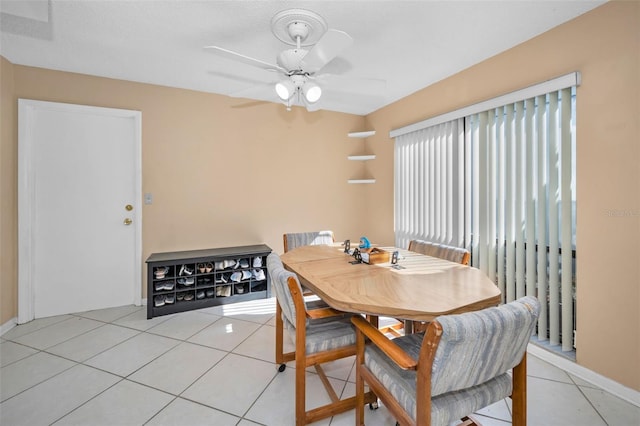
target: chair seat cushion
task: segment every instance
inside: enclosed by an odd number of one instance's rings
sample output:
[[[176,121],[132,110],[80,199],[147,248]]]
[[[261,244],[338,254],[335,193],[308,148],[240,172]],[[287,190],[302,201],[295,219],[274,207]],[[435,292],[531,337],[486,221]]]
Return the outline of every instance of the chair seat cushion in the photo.
[[[479,409],[492,404],[510,395],[512,391],[512,382],[510,376],[506,373],[484,383],[463,390],[445,393],[432,398],[432,425],[447,425]],[[416,371],[402,370],[378,348],[372,345],[367,345],[365,352],[365,365],[412,417],[416,419]],[[418,359],[424,333],[417,333],[394,339],[394,343],[398,345],[414,359]]]
[[[347,346],[354,345],[356,340],[355,329],[350,320],[351,314],[338,317],[309,320],[306,329],[306,343],[305,347],[307,355]],[[284,318],[284,324],[295,345],[296,339],[296,331],[294,326]]]

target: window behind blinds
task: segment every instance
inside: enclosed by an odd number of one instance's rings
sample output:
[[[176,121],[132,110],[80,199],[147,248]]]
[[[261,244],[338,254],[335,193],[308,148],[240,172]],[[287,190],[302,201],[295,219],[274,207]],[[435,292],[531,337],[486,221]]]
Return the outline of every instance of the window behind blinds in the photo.
[[[397,247],[407,247],[410,239],[420,239],[468,248],[472,254],[472,265],[484,271],[502,290],[504,303],[525,295],[536,295],[543,305],[538,326],[538,338],[562,347],[563,352],[572,350],[575,325],[575,88],[580,79],[576,73],[411,126],[391,132],[395,138],[395,235]]]
[[[471,153],[471,180],[476,190],[471,193],[472,236],[470,241],[473,265],[484,271],[500,287],[505,303],[526,295],[535,295],[543,302],[539,324],[538,336],[540,340],[549,340],[552,345],[562,344],[563,351],[572,350],[575,310],[575,178],[573,115],[572,88],[567,88],[465,117],[465,139]]]
[[[464,184],[465,168],[463,163],[464,155],[463,147],[464,135],[463,119],[457,119],[401,136],[396,139],[395,156],[395,230],[396,247],[407,247],[410,240],[419,239],[459,246],[464,246]]]

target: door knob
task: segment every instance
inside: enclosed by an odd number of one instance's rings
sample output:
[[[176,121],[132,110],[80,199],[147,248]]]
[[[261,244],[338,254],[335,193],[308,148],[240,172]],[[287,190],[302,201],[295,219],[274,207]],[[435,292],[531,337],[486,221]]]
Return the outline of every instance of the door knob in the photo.
[[[131,224],[132,223],[132,219],[128,218],[125,218],[123,222],[125,226],[126,224],[127,226]]]

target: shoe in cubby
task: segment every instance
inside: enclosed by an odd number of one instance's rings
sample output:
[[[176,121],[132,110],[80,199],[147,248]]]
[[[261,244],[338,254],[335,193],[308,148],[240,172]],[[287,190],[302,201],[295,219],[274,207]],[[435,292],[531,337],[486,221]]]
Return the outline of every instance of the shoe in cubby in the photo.
[[[185,286],[192,286],[195,282],[195,278],[193,277],[182,277],[177,279],[177,283],[180,285]]]
[[[161,266],[154,269],[154,275],[155,279],[163,279],[168,275],[170,268],[167,266]]]
[[[253,282],[251,286],[251,292],[255,292],[264,291],[266,290],[266,281],[262,280],[264,281],[257,282]]]
[[[158,295],[154,297],[154,306],[157,307],[161,307],[165,305],[166,298],[165,295]]]
[[[256,281],[261,281],[266,279],[266,276],[263,269],[256,269],[252,270],[253,279]]]
[[[178,275],[181,276],[189,276],[193,275],[194,271],[194,269],[193,265],[189,265],[186,264],[182,265],[181,266]]]
[[[231,295],[231,285],[225,285],[221,286],[217,286],[216,289],[216,296],[219,297],[227,297]]]
[[[213,283],[212,279],[210,278],[199,278],[197,281],[197,285],[199,286],[203,286],[212,285]]]

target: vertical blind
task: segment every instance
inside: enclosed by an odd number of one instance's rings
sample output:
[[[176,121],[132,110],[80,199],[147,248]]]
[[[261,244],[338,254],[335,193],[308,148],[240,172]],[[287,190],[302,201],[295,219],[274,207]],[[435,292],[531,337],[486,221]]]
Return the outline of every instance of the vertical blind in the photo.
[[[395,154],[395,238],[397,247],[407,247],[410,240],[419,239],[459,246],[464,245],[464,195],[463,132],[464,119],[459,119],[437,125],[401,136],[396,139]]]
[[[409,240],[417,238],[468,248],[471,252],[471,264],[483,271],[501,288],[504,303],[526,295],[537,296],[542,305],[537,334],[539,340],[548,340],[553,345],[561,345],[563,351],[572,350],[575,325],[575,86],[579,80],[579,74],[572,86],[567,86],[563,79],[559,89],[514,100],[486,109],[465,110],[466,115],[396,136],[395,147],[395,221],[396,245],[407,248]]]

